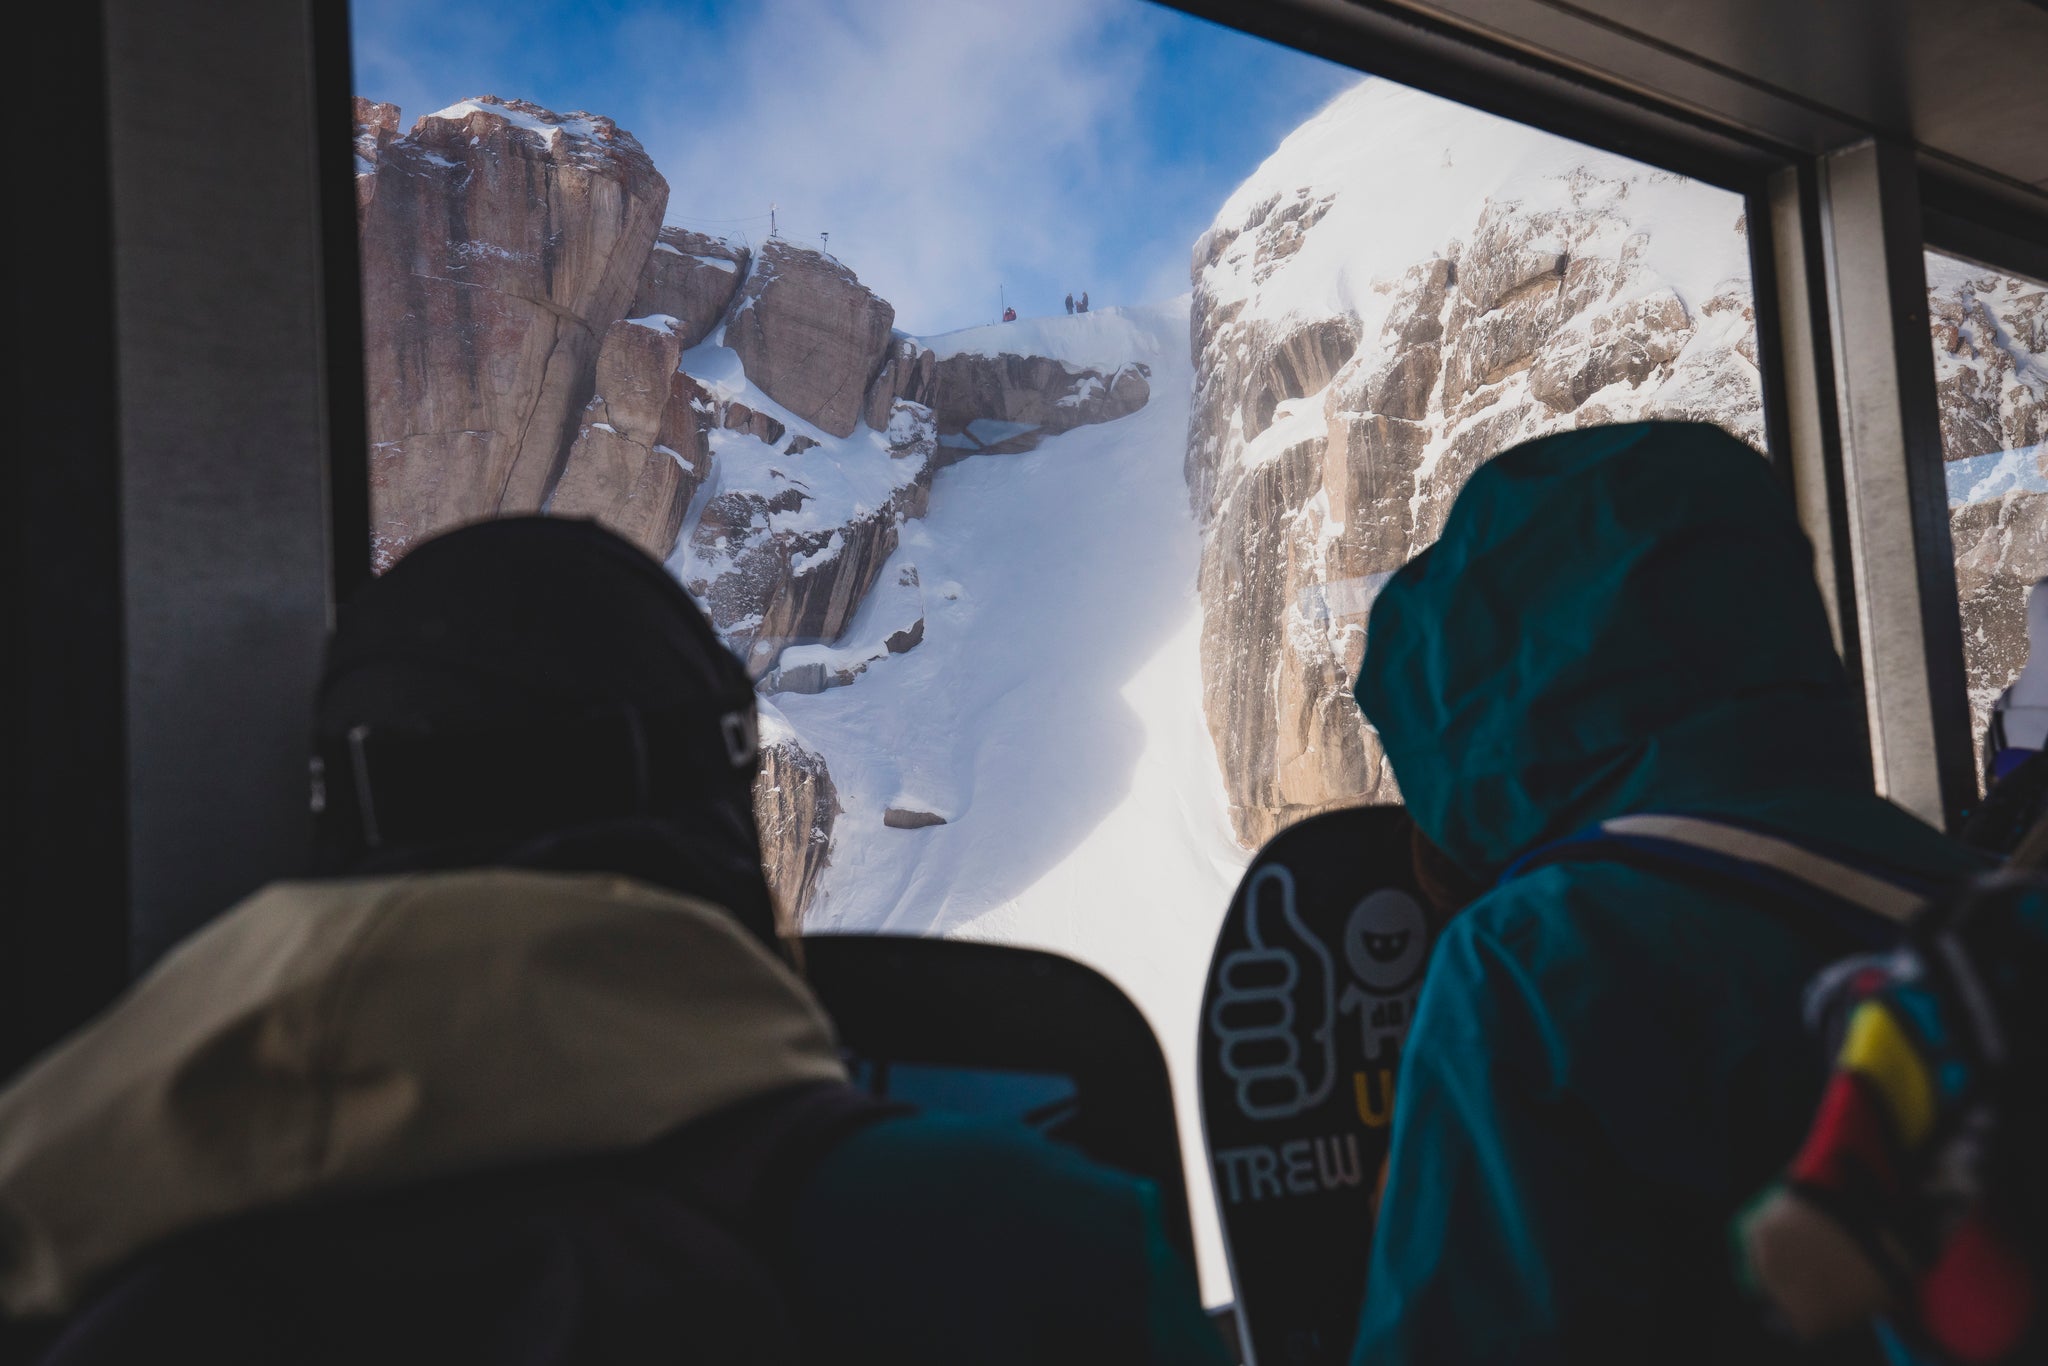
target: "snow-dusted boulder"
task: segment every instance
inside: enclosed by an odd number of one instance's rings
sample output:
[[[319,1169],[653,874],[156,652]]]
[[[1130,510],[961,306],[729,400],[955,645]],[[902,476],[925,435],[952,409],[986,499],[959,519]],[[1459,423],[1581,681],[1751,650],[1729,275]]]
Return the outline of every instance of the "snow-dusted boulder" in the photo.
[[[1150,366],[1130,361],[1108,373],[1092,368],[1078,368],[1048,356],[962,352],[937,362],[936,411],[940,442],[956,459],[965,454],[1011,452],[1034,448],[1042,437],[1126,416],[1143,407],[1150,395]]]
[[[860,283],[854,273],[821,252],[799,249],[777,238],[764,245],[727,319],[723,343],[738,355],[750,380],[782,406],[834,436],[851,437],[863,413],[871,383],[881,367],[892,338],[894,308]]]

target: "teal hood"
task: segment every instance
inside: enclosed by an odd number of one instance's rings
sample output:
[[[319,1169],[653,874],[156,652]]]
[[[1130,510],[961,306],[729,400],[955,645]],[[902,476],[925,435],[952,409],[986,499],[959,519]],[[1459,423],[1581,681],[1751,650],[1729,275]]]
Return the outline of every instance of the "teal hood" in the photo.
[[[1714,426],[1691,423],[1643,423],[1581,430],[1516,445],[1479,469],[1456,499],[1439,540],[1393,576],[1374,603],[1355,697],[1383,743],[1408,809],[1422,831],[1472,872],[1492,875],[1527,850],[1610,816],[1646,808],[1738,814],[1795,789],[1871,790],[1859,704],[1834,651],[1806,540],[1789,499],[1764,458]]]

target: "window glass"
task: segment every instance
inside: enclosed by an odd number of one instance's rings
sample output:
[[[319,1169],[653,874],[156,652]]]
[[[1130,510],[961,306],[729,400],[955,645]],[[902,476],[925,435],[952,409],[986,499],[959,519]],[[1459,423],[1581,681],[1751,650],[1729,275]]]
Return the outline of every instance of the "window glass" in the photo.
[[[1930,251],[1926,257],[1934,356],[1973,731],[1982,765],[1986,727],[1999,693],[2016,681],[2027,658],[2027,590],[2048,572],[2048,304],[2048,285]],[[2048,706],[2048,687],[2031,705]]]
[[[602,519],[669,564],[759,678],[767,758],[758,801],[774,889],[806,931],[938,933],[1050,947],[1120,982],[1153,1021],[1173,1068],[1190,1155],[1200,1153],[1192,1070],[1197,1014],[1212,938],[1250,851],[1289,821],[1336,806],[1399,797],[1349,694],[1370,601],[1385,577],[1435,537],[1452,496],[1480,461],[1523,438],[1580,425],[1653,416],[1710,420],[1761,446],[1753,309],[1741,198],[1134,0],[801,0],[595,9],[357,1],[358,172],[376,564],[458,522],[533,511]],[[1229,1297],[1199,1157],[1188,1167],[1208,1298]]]

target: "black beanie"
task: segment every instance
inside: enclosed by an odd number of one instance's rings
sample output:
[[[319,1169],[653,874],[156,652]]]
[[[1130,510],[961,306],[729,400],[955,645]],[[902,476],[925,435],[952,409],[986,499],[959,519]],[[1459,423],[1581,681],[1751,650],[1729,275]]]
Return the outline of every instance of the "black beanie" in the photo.
[[[489,865],[621,872],[720,902],[771,943],[775,936],[750,796],[756,768],[754,695],[748,675],[686,591],[650,556],[592,521],[524,516],[475,524],[424,542],[341,607],[319,690],[315,723],[317,860],[323,873],[363,873]]]

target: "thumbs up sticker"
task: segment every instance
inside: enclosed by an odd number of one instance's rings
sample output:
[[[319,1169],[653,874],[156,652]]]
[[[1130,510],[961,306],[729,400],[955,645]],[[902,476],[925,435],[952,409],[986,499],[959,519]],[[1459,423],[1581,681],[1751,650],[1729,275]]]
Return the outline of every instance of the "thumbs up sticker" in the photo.
[[[1286,867],[1273,864],[1257,872],[1246,890],[1247,946],[1227,954],[1219,970],[1208,1023],[1220,1042],[1219,1063],[1235,1086],[1238,1109],[1255,1120],[1284,1119],[1323,1102],[1331,1092],[1336,1076],[1334,963],[1330,953],[1302,921],[1297,908],[1294,878]]]

